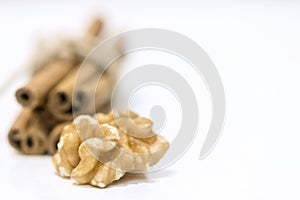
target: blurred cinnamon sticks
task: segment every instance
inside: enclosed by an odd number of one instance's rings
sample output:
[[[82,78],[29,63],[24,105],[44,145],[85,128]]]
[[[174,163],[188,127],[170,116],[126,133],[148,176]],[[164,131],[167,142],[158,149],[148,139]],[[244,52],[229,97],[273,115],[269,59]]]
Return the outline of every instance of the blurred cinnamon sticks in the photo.
[[[56,146],[61,133],[66,123],[73,120],[73,108],[85,110],[87,98],[95,98],[95,107],[97,112],[105,112],[109,104],[114,83],[115,77],[115,73],[104,73],[99,81],[94,70],[101,70],[106,66],[101,66],[101,62],[87,63],[91,66],[90,70],[81,71],[83,79],[78,90],[80,91],[74,99],[73,95],[74,85],[79,71],[79,67],[88,52],[84,53],[80,47],[82,45],[91,49],[98,43],[97,39],[102,27],[102,21],[96,18],[88,28],[83,39],[78,41],[79,45],[77,45],[77,41],[72,41],[69,48],[62,47],[59,52],[41,52],[43,60],[37,57],[35,64],[40,66],[35,67],[35,71],[31,79],[27,84],[16,91],[16,98],[19,104],[22,105],[22,110],[10,129],[8,136],[10,144],[17,150],[25,154],[54,154],[56,151]],[[114,49],[110,48],[109,51],[121,52],[121,46],[117,45]],[[92,97],[90,89],[97,86]],[[66,54],[65,49],[68,49]],[[85,112],[90,112],[90,109]]]
[[[48,64],[45,68],[35,75],[32,78],[26,85],[17,90],[16,95],[17,100],[22,106],[27,107],[33,109],[38,106],[41,106],[45,101],[48,94],[50,90],[68,74],[73,67],[76,62],[70,59],[59,59],[61,60],[56,60]]]

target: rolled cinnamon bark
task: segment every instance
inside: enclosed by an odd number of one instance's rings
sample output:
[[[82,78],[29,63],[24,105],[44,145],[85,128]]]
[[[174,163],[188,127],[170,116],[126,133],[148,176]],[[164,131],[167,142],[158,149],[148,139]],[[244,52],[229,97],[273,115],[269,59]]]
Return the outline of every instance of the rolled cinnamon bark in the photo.
[[[22,151],[22,141],[23,141],[26,134],[26,130],[29,124],[31,114],[31,110],[27,109],[23,109],[23,110],[16,119],[9,132],[8,137],[10,143],[16,150],[21,151]]]
[[[110,99],[113,87],[112,81],[108,75],[103,75],[99,83],[96,76],[95,76],[97,68],[91,65],[86,68],[82,69],[75,69],[60,83],[50,92],[48,100],[47,107],[50,113],[59,121],[69,121],[73,120],[73,111],[83,113],[92,113],[93,111],[89,105],[87,105],[88,101],[88,98],[96,98],[95,103],[96,111],[101,111],[101,109]],[[73,94],[74,88],[76,86],[75,94]],[[97,86],[96,91],[92,90]],[[78,73],[81,75],[78,78]]]
[[[47,137],[47,133],[48,133],[44,126],[40,123],[38,119],[34,118],[32,122],[30,124],[26,132],[26,136],[25,137],[22,141],[22,151],[24,154],[28,154],[33,155],[33,154],[38,155],[47,153],[46,152],[46,150],[45,145]]]
[[[104,74],[98,82],[98,78],[95,77],[82,85],[79,89],[75,89],[77,93],[81,94],[80,101],[74,101],[73,104],[75,115],[77,115],[77,113],[84,114],[96,114],[92,112],[94,111],[99,112],[103,112],[103,108],[107,106],[108,103],[110,103],[111,96],[113,89],[114,84],[113,83],[110,77]],[[90,105],[90,99],[93,99],[91,98],[95,98],[95,105]]]
[[[69,122],[65,122],[65,123],[58,124],[58,125],[54,127],[52,131],[50,133],[47,139],[46,144],[47,153],[51,155],[55,154],[57,150],[57,145],[59,141],[61,133],[63,130],[65,126],[65,125],[69,124]]]
[[[58,113],[64,113],[69,112],[72,106],[72,97],[73,87],[76,76],[78,69],[79,68],[75,68],[66,76],[67,77],[63,80],[56,86],[51,91],[48,98],[47,106],[48,110],[60,120],[65,120],[65,118],[64,117],[60,118],[60,114]]]
[[[86,36],[87,38],[90,37],[95,37],[99,34],[102,29],[103,25],[103,21],[100,19],[95,19],[90,25],[86,32]]]
[[[17,101],[23,106],[23,110],[14,123],[8,135],[9,141],[14,148],[25,154],[43,154],[47,152],[51,154],[55,153],[57,143],[66,121],[73,121],[73,110],[85,109],[89,112],[95,111],[86,108],[88,103],[87,98],[96,98],[95,105],[97,113],[98,111],[106,112],[110,106],[109,100],[113,88],[112,79],[113,74],[104,73],[102,78],[98,83],[96,75],[103,69],[102,63],[85,61],[86,64],[91,66],[80,72],[80,80],[76,80],[79,65],[86,56],[86,50],[88,50],[96,44],[97,38],[102,28],[102,21],[96,18],[85,33],[85,37],[77,42],[70,42],[65,44],[71,46],[59,48],[57,53],[52,55],[50,51],[48,58],[41,68],[33,74],[32,79],[23,87],[17,90],[16,95]],[[73,93],[75,81],[80,83],[76,86],[79,92],[75,97]],[[70,50],[71,54],[65,57],[65,49]],[[102,55],[100,61],[107,56]],[[97,85],[96,91],[90,91],[95,89]],[[84,53],[81,55],[81,49]],[[86,47],[86,49],[82,48],[81,46]]]
[[[26,107],[35,108],[41,105],[45,102],[46,97],[52,88],[68,74],[73,67],[75,62],[70,59],[62,59],[54,61],[38,73],[32,77],[32,79],[23,87],[17,90],[16,95],[17,100],[22,106]]]
[[[49,111],[45,105],[38,107],[37,108],[33,110],[32,115],[33,115],[32,118],[34,119],[38,119],[38,120],[43,127],[46,129],[48,134],[53,128],[55,126],[59,123],[59,121],[55,119],[51,113]]]
[[[41,122],[39,118],[36,118],[36,117],[30,109],[24,109],[17,118],[8,134],[9,141],[12,146],[17,150],[25,154],[44,154],[45,152],[45,143],[47,135],[47,129],[45,125]]]
[[[73,97],[73,93],[75,82],[76,80],[77,84],[76,85],[80,86],[91,79],[94,76],[95,72],[95,68],[92,66],[88,66],[87,70],[80,70],[80,80],[77,80],[77,76],[79,71],[79,67],[75,68],[69,73],[65,79],[61,81],[58,85],[53,88],[50,93],[48,99],[47,107],[49,111],[57,120],[62,121],[70,121],[73,119],[72,112]],[[77,99],[74,101],[81,101],[82,96],[84,96],[84,91],[80,91],[77,96],[76,94]]]

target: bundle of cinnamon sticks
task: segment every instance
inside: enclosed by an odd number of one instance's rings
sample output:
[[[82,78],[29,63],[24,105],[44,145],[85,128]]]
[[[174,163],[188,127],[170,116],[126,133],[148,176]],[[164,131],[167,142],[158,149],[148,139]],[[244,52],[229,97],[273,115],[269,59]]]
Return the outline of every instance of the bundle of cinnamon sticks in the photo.
[[[115,79],[115,73],[103,73],[100,80],[96,75],[95,70],[102,70],[106,66],[101,66],[101,63],[93,62],[84,63],[89,66],[87,70],[81,71],[81,76],[80,88],[76,88],[77,93],[73,96],[74,85],[80,68],[79,67],[89,52],[88,51],[93,48],[99,43],[99,34],[102,28],[102,20],[96,19],[87,30],[84,38],[80,40],[76,41],[67,42],[68,46],[53,52],[38,52],[43,55],[37,57],[33,63],[35,70],[30,81],[27,84],[16,91],[16,98],[18,102],[22,107],[22,110],[10,129],[8,136],[10,144],[17,150],[25,154],[54,154],[57,148],[57,144],[65,124],[73,120],[73,110],[84,109],[87,103],[86,99],[91,97],[89,93],[91,88],[97,86],[94,96],[95,100],[95,108],[97,112],[106,112],[110,109],[109,105]],[[116,45],[114,49],[109,49],[109,51],[122,52],[121,45]],[[85,54],[82,47],[89,47],[85,49]],[[118,65],[122,65],[119,61]]]

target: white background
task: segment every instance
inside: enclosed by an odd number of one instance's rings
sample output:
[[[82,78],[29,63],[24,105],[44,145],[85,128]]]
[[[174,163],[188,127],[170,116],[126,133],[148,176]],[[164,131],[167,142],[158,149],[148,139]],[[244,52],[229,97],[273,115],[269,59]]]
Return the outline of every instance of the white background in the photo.
[[[60,1],[60,3],[33,1],[0,1],[0,39],[1,71],[0,76],[1,84],[7,83],[7,78],[24,66],[29,57],[34,43],[39,36],[51,33],[80,33],[92,17],[99,14],[105,17],[106,27],[112,33],[139,28],[165,28],[184,34],[202,46],[216,65],[224,83],[227,100],[226,122],[221,139],[211,155],[203,160],[198,160],[200,149],[209,121],[204,117],[199,134],[192,146],[183,158],[167,169],[153,174],[128,176],[118,183],[103,190],[86,186],[76,186],[69,180],[63,179],[55,175],[50,157],[28,156],[18,155],[7,143],[7,131],[20,109],[14,99],[14,90],[24,82],[25,77],[7,85],[7,90],[1,95],[0,168],[0,199],[60,199],[64,198],[77,199],[184,199],[295,199],[299,199],[300,173],[300,142],[299,129],[300,97],[299,93],[300,55],[300,3],[296,1],[208,1],[211,3],[192,1],[121,1],[113,0],[106,3],[98,1]],[[203,100],[201,107],[209,107],[209,103]],[[210,114],[204,109],[204,113]]]

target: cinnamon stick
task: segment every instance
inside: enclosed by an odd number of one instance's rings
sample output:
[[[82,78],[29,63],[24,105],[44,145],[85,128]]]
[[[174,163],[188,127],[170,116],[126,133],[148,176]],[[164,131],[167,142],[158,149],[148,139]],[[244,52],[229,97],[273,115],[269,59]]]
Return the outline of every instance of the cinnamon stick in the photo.
[[[23,109],[23,110],[17,118],[12,127],[10,131],[8,136],[10,144],[17,150],[25,154],[44,154],[45,152],[45,146],[44,144],[46,140],[47,134],[47,129],[44,124],[38,119],[31,109]]]
[[[77,69],[73,69],[71,73],[62,81],[50,92],[48,100],[47,107],[49,111],[57,120],[62,121],[69,121],[73,120],[73,115],[72,111],[82,112],[85,108],[90,107],[86,104],[88,103],[88,98],[95,98],[95,92],[96,94],[96,99],[95,104],[97,111],[106,104],[109,100],[112,92],[113,86],[111,79],[107,75],[103,75],[99,83],[96,76],[95,76],[97,68],[91,65],[90,65],[85,68]],[[73,95],[74,86],[76,89],[76,93]],[[85,113],[91,113],[92,111],[90,108],[90,111],[85,111]],[[96,91],[92,90],[97,86]],[[77,74],[80,73],[80,76]]]
[[[47,107],[49,111],[57,120],[62,121],[70,121],[73,119],[72,110],[73,97],[73,93],[75,82],[76,81],[77,81],[77,85],[80,86],[85,82],[92,78],[95,74],[94,69],[95,71],[94,67],[92,67],[88,66],[87,70],[80,70],[80,77],[79,75],[80,80],[76,80],[78,75],[79,69],[79,67],[75,68],[68,74],[66,78],[59,83],[56,87],[52,89],[49,95],[48,100]],[[79,92],[81,93],[77,95],[78,99],[74,101],[80,101],[82,95],[83,96],[84,96],[83,92]]]
[[[60,113],[65,113],[70,111],[72,107],[72,95],[74,82],[77,74],[78,68],[74,68],[66,77],[66,78],[59,83],[56,87],[52,89],[49,95],[47,105],[48,110],[59,120],[72,120],[72,118],[60,117]]]
[[[86,56],[86,51],[95,45],[96,39],[102,28],[102,21],[96,18],[91,24],[85,33],[85,37],[74,44],[66,49],[71,51],[71,54],[67,56],[60,56],[60,53],[64,55],[65,51],[63,47],[58,50],[57,54],[52,55],[49,51],[48,59],[39,70],[34,73],[31,80],[24,86],[16,91],[16,96],[17,100],[24,108],[12,126],[8,136],[10,144],[17,150],[25,154],[46,154],[44,153],[54,154],[56,150],[56,146],[60,136],[60,134],[67,122],[73,120],[73,110],[82,113],[86,113],[93,114],[94,109],[90,109],[95,106],[97,112],[107,112],[110,108],[110,102],[113,86],[115,73],[108,70],[103,73],[101,80],[98,81],[97,75],[104,70],[107,55],[120,51],[121,47],[117,45],[103,50],[101,56],[97,55],[96,58],[85,61],[84,64],[89,66],[79,69],[79,65]],[[88,98],[95,98],[95,105],[89,106]],[[74,87],[79,92],[73,95]],[[77,80],[78,73],[80,73],[79,79]]]
[[[25,130],[26,130],[29,124],[30,117],[31,113],[31,110],[27,109],[24,109],[19,115],[16,119],[9,132],[8,137],[10,143],[16,150],[21,151],[22,151],[22,142],[24,138],[25,134]]]
[[[95,77],[87,82],[84,83],[80,88],[76,90],[81,96],[80,101],[73,101],[74,105],[72,106],[76,109],[74,111],[76,115],[77,112],[83,114],[93,114],[94,109],[98,112],[103,112],[103,110],[102,110],[106,105],[106,104],[110,103],[111,96],[113,89],[114,84],[113,83],[110,77],[104,74],[98,82],[98,77]],[[90,101],[89,100],[93,98],[95,98],[95,105],[89,105]]]
[[[43,105],[43,106],[38,107],[33,110],[32,115],[33,115],[32,117],[39,120],[40,123],[47,131],[48,132],[56,125],[60,122],[54,118],[54,117],[49,111],[46,106],[47,105]]]
[[[63,59],[59,60],[55,60],[34,76],[32,78],[26,85],[16,91],[16,97],[18,102],[25,107],[35,108],[40,105],[42,105],[45,101],[46,97],[49,92],[58,82],[62,80],[67,73],[71,70],[74,65],[74,61],[70,59]]]
[[[49,135],[47,139],[46,144],[47,153],[51,155],[55,154],[57,150],[57,145],[59,141],[60,137],[61,134],[64,128],[69,122],[67,122],[59,124],[53,128]]]
[[[96,37],[101,31],[103,26],[103,23],[101,19],[95,19],[90,25],[86,32],[86,38],[92,37]]]
[[[45,144],[47,137],[47,130],[40,124],[39,120],[34,118],[27,130],[26,132],[26,136],[22,142],[23,142],[22,148],[22,152],[25,154],[35,154],[37,155],[44,154],[46,153]]]

